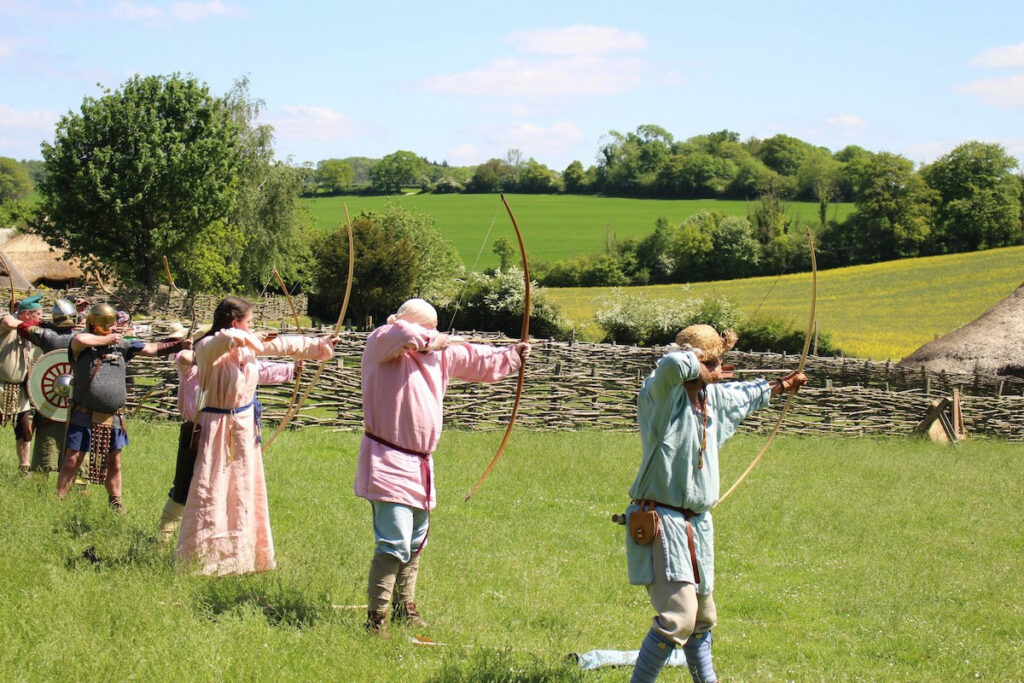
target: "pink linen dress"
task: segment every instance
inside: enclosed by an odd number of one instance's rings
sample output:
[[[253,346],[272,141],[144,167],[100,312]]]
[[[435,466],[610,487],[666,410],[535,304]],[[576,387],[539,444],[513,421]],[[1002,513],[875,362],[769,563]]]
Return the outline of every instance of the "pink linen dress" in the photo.
[[[440,350],[423,351],[438,334],[436,330],[400,319],[377,329],[368,337],[362,359],[362,384],[365,431],[392,445],[387,445],[366,436],[362,439],[354,485],[354,494],[372,501],[387,501],[430,511],[436,504],[432,456],[442,431],[443,399],[450,378],[483,382],[496,381],[519,369],[522,361],[514,345],[502,348],[465,343],[454,343]]]
[[[274,569],[276,565],[270,524],[264,471],[253,406],[235,413],[199,412],[199,451],[184,513],[175,556],[175,562],[193,567],[198,573],[210,575],[240,574]],[[258,382],[280,380],[281,372],[258,361],[257,355],[288,356],[299,359],[323,360],[333,356],[333,347],[327,338],[310,339],[299,336],[281,336],[264,343],[250,333],[230,327],[202,340],[195,347],[203,407],[226,409],[243,407],[253,403]]]

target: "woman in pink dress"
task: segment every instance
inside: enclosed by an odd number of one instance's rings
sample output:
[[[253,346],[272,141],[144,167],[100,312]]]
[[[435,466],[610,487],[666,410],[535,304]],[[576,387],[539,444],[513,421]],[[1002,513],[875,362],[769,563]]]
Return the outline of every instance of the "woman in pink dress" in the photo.
[[[289,356],[297,359],[324,360],[332,357],[335,338],[325,337],[309,339],[298,336],[279,336],[265,343],[251,333],[252,305],[243,299],[230,296],[222,300],[215,311],[213,328],[195,346],[195,360],[199,373],[201,411],[198,415],[198,453],[183,515],[175,559],[202,574],[219,575],[267,571],[276,568],[260,440],[259,423],[261,408],[256,398],[256,389],[261,377],[259,356]]]

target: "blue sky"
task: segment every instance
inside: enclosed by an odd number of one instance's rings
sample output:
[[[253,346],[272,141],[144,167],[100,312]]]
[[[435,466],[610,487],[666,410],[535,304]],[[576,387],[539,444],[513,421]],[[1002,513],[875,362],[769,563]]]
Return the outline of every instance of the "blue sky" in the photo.
[[[559,171],[576,158],[590,166],[609,130],[630,131],[643,124],[659,124],[679,139],[727,128],[746,138],[786,133],[836,151],[849,144],[900,153],[917,162],[929,162],[968,139],[998,142],[1019,159],[1024,158],[1024,2],[898,2],[648,2],[418,1],[307,2],[200,0],[193,2],[0,0],[0,156],[39,159],[39,141],[51,139],[56,119],[106,87],[115,87],[134,74],[190,73],[221,95],[240,77],[249,76],[251,94],[266,102],[260,121],[275,126],[277,155],[297,163],[346,156],[380,157],[402,148],[453,165],[478,164],[514,148]]]

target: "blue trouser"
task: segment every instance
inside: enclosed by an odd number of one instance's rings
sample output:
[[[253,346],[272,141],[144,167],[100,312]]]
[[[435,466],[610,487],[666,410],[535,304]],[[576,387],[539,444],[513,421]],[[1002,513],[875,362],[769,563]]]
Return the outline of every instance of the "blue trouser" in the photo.
[[[394,556],[403,564],[408,563],[414,554],[419,553],[426,544],[428,536],[430,515],[429,511],[401,504],[381,501],[370,501],[373,512],[373,527],[376,544],[375,553],[385,553]]]

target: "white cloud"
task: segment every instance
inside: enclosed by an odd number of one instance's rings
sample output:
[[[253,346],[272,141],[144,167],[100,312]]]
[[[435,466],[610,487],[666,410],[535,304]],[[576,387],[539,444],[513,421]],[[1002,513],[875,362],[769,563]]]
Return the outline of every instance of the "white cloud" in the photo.
[[[0,36],[0,60],[11,58],[15,58],[23,54],[23,48],[26,46],[31,46],[34,41],[32,39],[20,37]]]
[[[511,32],[503,40],[523,52],[534,54],[565,55],[593,55],[613,52],[645,50],[648,46],[646,38],[639,33],[623,31],[612,27],[576,25],[560,28],[527,30]]]
[[[462,73],[431,77],[421,81],[421,86],[428,91],[445,94],[523,97],[521,96],[545,96],[550,97],[595,94],[609,95],[625,92],[639,86],[647,63],[639,58],[614,59],[598,57],[577,56],[568,58],[537,61],[503,58],[494,60],[485,66]]]
[[[0,104],[0,147],[4,155],[21,158],[40,158],[39,144],[43,139],[52,139],[59,115],[55,112],[44,110],[27,111]]]
[[[867,122],[858,116],[850,114],[840,114],[826,119],[827,123],[832,130],[846,136],[855,136],[867,129]]]
[[[262,122],[273,125],[277,139],[304,140],[334,140],[354,138],[362,132],[363,126],[353,119],[328,108],[312,106],[286,106],[268,113]]]
[[[985,50],[971,60],[971,65],[989,68],[1024,68],[1024,42],[1016,45],[997,46]]]
[[[154,21],[159,20],[162,16],[162,11],[158,7],[151,5],[139,5],[129,2],[121,2],[114,5],[110,8],[109,12],[114,18],[132,21]]]
[[[956,86],[954,90],[960,94],[976,97],[985,104],[998,107],[1013,108],[1024,107],[1024,73],[1018,73],[1010,76],[983,79]]]
[[[212,17],[243,17],[249,14],[243,6],[225,4],[219,0],[209,0],[205,2],[175,2],[171,4],[170,9],[171,14],[180,21],[189,22],[197,21]]]
[[[477,150],[476,146],[470,143],[465,143],[453,147],[449,149],[447,159],[454,165],[468,165],[477,163],[481,163],[481,153]]]
[[[506,125],[494,124],[479,126],[468,132],[467,137],[476,140],[478,144],[464,143],[452,148],[448,152],[452,163],[464,165],[481,163],[491,158],[503,158],[508,150],[512,148],[519,149],[525,158],[534,158],[544,164],[553,158],[563,157],[573,151],[584,138],[583,132],[574,121],[557,121],[547,127],[527,122],[521,121]]]
[[[214,17],[240,17],[247,16],[248,12],[244,7],[226,4],[220,0],[208,0],[204,2],[172,2],[169,8],[169,13],[172,18],[180,22],[191,23]],[[162,20],[165,16],[164,10],[153,4],[140,4],[126,0],[110,7],[109,14],[115,18],[131,21],[152,22]]]

